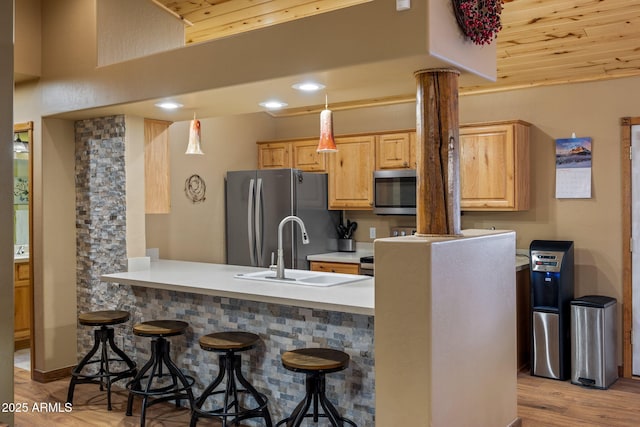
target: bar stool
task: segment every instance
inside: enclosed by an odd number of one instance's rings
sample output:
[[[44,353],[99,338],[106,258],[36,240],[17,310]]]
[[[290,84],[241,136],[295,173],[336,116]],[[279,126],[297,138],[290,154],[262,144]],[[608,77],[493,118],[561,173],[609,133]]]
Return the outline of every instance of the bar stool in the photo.
[[[286,369],[296,372],[302,372],[306,374],[306,393],[304,398],[296,407],[290,416],[278,422],[276,427],[286,423],[287,427],[299,427],[304,419],[312,417],[314,422],[318,422],[319,417],[328,418],[333,427],[343,427],[345,423],[357,427],[354,422],[342,417],[334,406],[327,398],[325,394],[325,374],[343,370],[348,367],[350,359],[349,355],[341,351],[327,348],[305,348],[285,352],[282,356],[282,364]],[[324,413],[320,415],[318,402],[322,406]],[[308,412],[313,401],[313,412]]]
[[[254,348],[260,340],[258,335],[242,331],[212,333],[201,337],[198,342],[203,350],[221,353],[219,357],[219,372],[217,376],[194,403],[190,427],[195,427],[199,417],[208,418],[222,418],[222,427],[227,427],[227,419],[231,417],[230,423],[238,425],[241,420],[253,418],[263,418],[266,426],[271,427],[272,422],[267,405],[268,404],[266,396],[255,389],[241,373],[241,356],[237,353]],[[252,403],[252,407],[242,407],[240,396],[247,396],[246,404]],[[202,409],[209,398],[212,409],[206,410]],[[226,384],[218,390],[215,389],[226,379]],[[244,389],[238,389],[237,380]]]
[[[107,410],[112,411],[111,396],[111,385],[115,382],[128,377],[136,377],[136,364],[114,343],[114,329],[109,326],[127,322],[130,317],[129,312],[117,310],[105,310],[82,313],[78,315],[79,325],[100,327],[94,330],[94,344],[90,351],[85,355],[71,373],[71,378],[68,390],[67,402],[72,404],[76,384],[95,383],[99,384],[101,392],[106,386],[107,396]],[[127,369],[112,371],[112,364],[119,364],[125,362]],[[98,364],[97,371],[82,373],[85,368]],[[116,357],[110,356],[109,347]],[[100,349],[100,355],[94,359],[93,358]]]
[[[140,426],[144,427],[147,407],[157,403],[175,400],[176,407],[180,407],[181,399],[187,399],[192,409],[194,400],[191,388],[195,382],[193,377],[183,374],[170,357],[170,342],[165,338],[184,334],[189,324],[183,321],[173,320],[153,320],[134,325],[133,332],[136,336],[148,337],[152,338],[150,359],[140,370],[136,376],[126,385],[129,392],[126,415],[132,415],[132,411],[134,396],[139,396],[143,397],[141,411]]]

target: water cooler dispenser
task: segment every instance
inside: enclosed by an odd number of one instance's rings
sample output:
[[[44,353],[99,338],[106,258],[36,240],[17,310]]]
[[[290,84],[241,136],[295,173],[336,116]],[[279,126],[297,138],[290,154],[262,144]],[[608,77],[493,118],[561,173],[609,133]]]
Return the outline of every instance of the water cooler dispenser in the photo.
[[[569,379],[571,369],[570,330],[570,305],[574,295],[574,257],[572,241],[552,241],[536,240],[531,242],[530,249],[532,335],[531,375],[563,380]]]

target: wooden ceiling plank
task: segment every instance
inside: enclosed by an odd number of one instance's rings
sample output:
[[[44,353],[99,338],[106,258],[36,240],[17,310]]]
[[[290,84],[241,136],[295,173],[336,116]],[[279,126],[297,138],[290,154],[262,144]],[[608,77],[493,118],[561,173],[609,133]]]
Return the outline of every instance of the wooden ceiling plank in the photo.
[[[244,19],[231,20],[224,22],[213,20],[204,21],[198,25],[188,28],[186,32],[187,42],[194,42],[203,41],[211,38],[211,34],[216,38],[228,36],[240,32],[248,31],[261,28],[267,26],[290,21],[301,18],[335,10],[335,7],[343,8],[363,3],[363,0],[344,0],[337,2],[333,0],[329,1],[309,1],[302,3],[298,0],[283,0],[279,3],[281,6],[299,4],[293,7],[287,7],[267,13],[256,14],[252,17],[245,16]]]
[[[636,56],[640,55],[640,51],[637,50],[638,45],[632,36],[625,39],[607,39],[601,38],[597,40],[580,40],[570,43],[563,41],[540,43],[535,43],[531,45],[521,45],[499,50],[497,52],[497,57],[499,64],[503,62],[508,63],[519,61],[534,61],[541,56],[544,57],[554,58],[559,61],[568,56],[585,57],[595,57],[614,58],[617,56]]]
[[[498,36],[498,41],[505,39],[525,36],[529,33],[536,32],[557,31],[562,30],[566,32],[573,31],[579,31],[587,27],[619,23],[623,24],[631,20],[637,20],[640,16],[640,4],[631,10],[617,11],[616,12],[610,11],[596,13],[578,18],[556,16],[552,18],[532,24],[514,25],[510,26],[503,23],[503,27]]]
[[[309,7],[313,9],[314,4],[318,4],[318,0],[308,0],[304,1],[296,0],[272,0],[267,2],[263,1],[240,8],[228,9],[223,13],[219,11],[215,15],[211,15],[203,19],[200,17],[193,17],[193,22],[200,22],[199,31],[214,31],[218,28],[246,21],[253,21],[270,14],[281,13],[303,7]]]
[[[609,0],[605,1],[595,0],[574,0],[564,1],[552,0],[554,1],[544,0],[544,4],[537,7],[530,6],[538,3],[526,0],[520,0],[507,5],[505,5],[502,22],[505,28],[516,26],[520,27],[530,25],[536,25],[552,20],[565,19],[569,19],[577,21],[592,17],[605,16],[609,14],[631,13],[638,8],[637,2],[626,0]]]
[[[172,0],[156,0],[180,15],[186,18],[187,15],[196,13],[201,10],[212,10],[212,8],[219,7],[223,4],[228,3],[235,3],[249,1],[251,0],[180,0],[176,1]],[[262,0],[265,1],[272,1],[270,0]]]
[[[236,15],[250,17],[255,15],[258,8],[262,7],[268,10],[272,9],[277,10],[277,6],[278,0],[236,0],[211,6],[205,8],[197,9],[187,14],[189,20],[193,22],[206,22],[210,20],[222,20],[220,21],[239,19],[232,16]]]

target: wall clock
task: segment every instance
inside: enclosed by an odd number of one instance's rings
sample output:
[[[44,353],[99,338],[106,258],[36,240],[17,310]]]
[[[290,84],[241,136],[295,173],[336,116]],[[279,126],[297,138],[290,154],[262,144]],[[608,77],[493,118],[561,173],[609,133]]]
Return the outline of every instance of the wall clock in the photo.
[[[465,36],[478,45],[490,44],[495,38],[502,27],[500,17],[502,10],[503,0],[452,0],[454,12],[458,24]]]

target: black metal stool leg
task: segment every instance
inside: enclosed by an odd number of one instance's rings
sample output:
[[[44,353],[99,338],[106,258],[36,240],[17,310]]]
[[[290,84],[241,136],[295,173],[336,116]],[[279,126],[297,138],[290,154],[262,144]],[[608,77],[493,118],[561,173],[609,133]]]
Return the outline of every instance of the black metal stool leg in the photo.
[[[316,386],[316,396],[320,402],[325,414],[330,421],[333,427],[343,427],[342,418],[335,407],[327,398],[325,394],[325,379],[324,375],[320,375],[317,379]]]
[[[170,345],[169,341],[165,340],[165,347],[162,356],[164,362],[175,381],[175,376],[179,379],[183,386],[187,398],[189,402],[190,409],[193,409],[194,405],[194,397],[191,387],[194,383],[189,381],[179,368],[178,368],[170,357]],[[176,406],[180,406],[180,397],[181,393],[178,393],[176,400]]]
[[[242,374],[241,367],[241,360],[240,356],[236,356],[234,360],[234,371],[238,380],[243,387],[251,394],[256,401],[260,407],[265,408],[259,411],[258,411],[262,416],[265,419],[266,427],[272,427],[272,422],[269,411],[266,407],[267,403],[266,399],[264,398]]]
[[[82,369],[88,364],[91,359],[95,354],[99,348],[100,344],[99,335],[99,330],[94,330],[94,344],[90,351],[83,357],[78,365],[73,369],[69,387],[67,399],[67,403],[73,403],[73,398],[75,386],[78,382],[78,377],[81,373]]]
[[[132,415],[132,411],[134,395],[135,390],[141,391],[142,389],[141,381],[144,377],[147,371],[152,368],[155,364],[156,358],[156,350],[155,345],[152,345],[152,353],[150,358],[147,362],[139,371],[132,381],[127,384],[127,388],[130,390],[128,400],[126,413],[127,417]]]
[[[104,325],[94,331],[94,344],[90,351],[86,354],[72,372],[67,398],[67,403],[73,403],[73,398],[76,385],[86,383],[98,383],[102,392],[106,387],[107,397],[107,409],[112,411],[111,389],[111,385],[117,381],[127,377],[134,377],[136,373],[135,364],[115,345],[114,338],[114,330]],[[111,362],[125,362],[127,365],[127,369],[120,371],[112,372],[111,367]],[[82,373],[89,364],[97,364],[97,373]],[[109,344],[117,357],[109,358]],[[94,358],[100,349],[99,358]]]
[[[241,373],[241,356],[230,350],[219,356],[219,371],[217,376],[213,381],[203,392],[194,405],[191,420],[190,427],[195,427],[198,419],[202,417],[209,418],[213,417],[221,419],[222,425],[224,427],[230,424],[239,425],[240,421],[246,419],[260,417],[264,419],[266,427],[273,426],[267,406],[266,397],[255,389]],[[201,410],[203,406],[209,397],[215,395],[222,395],[222,406],[209,411]],[[241,407],[240,394],[248,394],[254,399],[257,407],[249,409]],[[216,389],[226,379],[224,389],[216,391]],[[238,388],[238,383],[245,388]]]
[[[181,399],[187,399],[192,410],[194,406],[194,400],[191,388],[195,382],[193,378],[184,375],[171,359],[170,354],[170,342],[162,337],[152,339],[152,353],[149,360],[133,380],[128,383],[129,395],[127,409],[127,415],[132,415],[133,398],[136,394],[142,396],[142,401],[140,419],[140,426],[144,427],[146,420],[146,411],[148,407],[156,403],[175,400],[176,406],[180,406]],[[162,381],[162,377],[170,377],[169,385]]]

